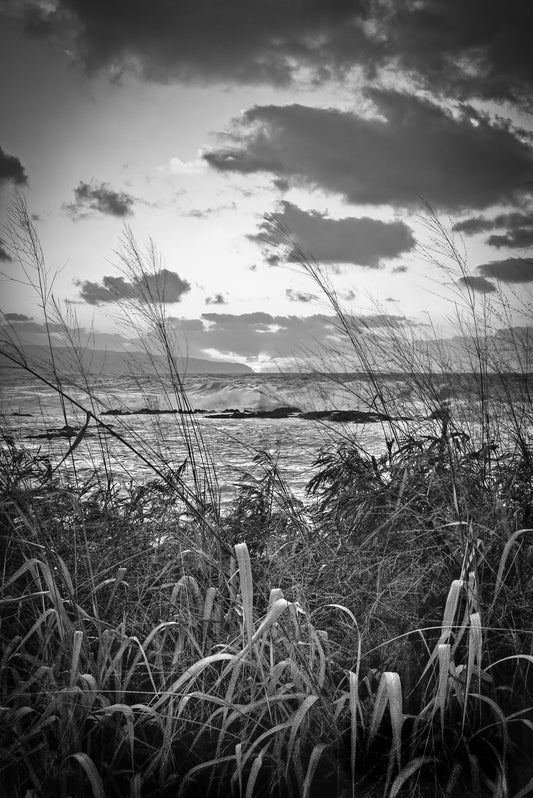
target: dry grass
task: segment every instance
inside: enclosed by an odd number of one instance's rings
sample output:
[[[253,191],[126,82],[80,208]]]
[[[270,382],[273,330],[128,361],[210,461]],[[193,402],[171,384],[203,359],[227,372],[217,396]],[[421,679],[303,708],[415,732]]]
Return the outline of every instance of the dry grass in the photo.
[[[471,367],[477,400],[463,416],[437,384],[426,353],[392,326],[382,344],[409,384],[415,407],[425,407],[425,422],[388,424],[386,450],[380,458],[366,454],[353,434],[319,456],[306,507],[292,498],[271,458],[259,456],[262,477],[246,480],[228,513],[221,514],[211,457],[191,414],[177,415],[193,475],[192,488],[164,458],[164,449],[150,450],[124,426],[101,439],[104,463],[116,439],[152,468],[154,481],[118,490],[108,469],[105,482],[87,485],[72,468],[69,482],[60,470],[5,438],[1,450],[0,538],[1,542],[0,775],[4,791],[16,798],[207,795],[262,796],[481,796],[523,798],[533,791],[532,587],[533,503],[528,351],[521,338],[513,342],[523,367],[522,382],[493,378],[496,353],[489,348],[489,309],[470,292],[462,324],[471,319]],[[170,403],[189,409],[162,299],[157,293],[125,302],[122,310],[136,323],[140,311],[166,358],[165,374],[159,374]],[[392,417],[400,410],[392,387],[376,369],[376,350],[369,350],[318,267],[302,255],[302,262],[330,300],[359,364],[365,367],[373,392],[369,405]],[[58,313],[32,222],[22,203],[13,219],[12,239],[47,312]],[[143,254],[129,235],[121,252],[128,279],[155,291],[159,261],[153,246]],[[66,414],[74,401],[52,358],[50,372],[24,360],[23,351],[12,338],[6,353],[55,388]],[[100,429],[107,427],[87,375],[79,376],[88,401],[77,404]],[[461,275],[467,269],[452,239],[443,240]],[[77,441],[66,455],[75,464]]]

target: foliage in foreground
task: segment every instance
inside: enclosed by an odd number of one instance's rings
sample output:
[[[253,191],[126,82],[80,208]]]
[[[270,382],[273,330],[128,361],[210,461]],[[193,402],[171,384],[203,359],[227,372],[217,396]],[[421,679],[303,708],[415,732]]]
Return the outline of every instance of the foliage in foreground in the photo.
[[[232,795],[243,796],[386,795],[523,798],[533,792],[533,709],[531,608],[533,601],[533,473],[529,343],[512,333],[515,360],[522,365],[520,402],[491,343],[485,305],[480,314],[465,266],[452,240],[435,224],[468,292],[467,317],[457,319],[470,344],[468,369],[476,382],[477,400],[465,425],[438,390],[426,354],[392,327],[387,337],[366,344],[357,320],[345,314],[321,270],[302,253],[302,263],[329,300],[359,368],[363,366],[374,396],[353,397],[392,420],[405,413],[405,401],[377,374],[380,361],[407,375],[418,413],[407,426],[392,421],[384,430],[388,449],[380,458],[365,454],[352,430],[341,446],[321,453],[307,508],[292,499],[271,458],[258,456],[262,477],[249,476],[228,514],[221,514],[214,465],[190,410],[156,278],[161,265],[152,245],[145,257],[128,234],[121,260],[129,280],[146,288],[142,296],[121,302],[128,320],[145,320],[167,364],[165,373],[155,370],[168,405],[182,410],[176,417],[192,471],[192,489],[184,477],[185,464],[177,466],[125,427],[114,428],[103,420],[97,394],[83,370],[82,350],[51,294],[42,252],[26,204],[17,202],[8,229],[11,247],[28,282],[36,288],[49,330],[51,320],[64,330],[73,359],[68,368],[87,398],[84,405],[72,398],[49,337],[49,366],[29,362],[14,336],[5,344],[5,357],[56,390],[67,426],[71,405],[85,413],[87,422],[59,465],[29,454],[6,437],[0,446],[1,636],[0,681],[0,784],[15,798]],[[104,479],[62,481],[58,466],[74,457],[90,419],[101,434]],[[127,490],[114,484],[108,464],[112,441],[118,441],[153,471],[156,480]],[[491,397],[490,371],[501,375],[502,397]],[[505,323],[510,307],[495,308]]]
[[[275,508],[276,468],[244,487],[238,502],[221,526],[233,546],[201,548],[194,521],[173,517],[172,503],[156,485],[126,499],[92,494],[50,480],[41,464],[13,448],[3,461],[1,518],[3,551],[0,761],[2,783],[10,795],[31,796],[322,795],[455,795],[526,796],[533,786],[530,740],[533,728],[531,628],[527,629],[532,586],[530,554],[533,530],[515,524],[524,518],[499,498],[499,519],[490,516],[498,490],[478,501],[479,521],[446,522],[444,483],[439,482],[439,466],[402,453],[396,473],[392,453],[378,463],[343,449],[326,463],[310,488],[320,495],[314,518]],[[236,530],[259,504],[265,544],[252,561],[245,541],[235,543]],[[430,532],[447,538],[447,542],[423,546],[424,497],[434,509]],[[430,616],[420,610],[422,596],[432,594]],[[337,480],[352,484],[349,506]],[[346,528],[349,510],[353,531],[341,537],[337,529]]]

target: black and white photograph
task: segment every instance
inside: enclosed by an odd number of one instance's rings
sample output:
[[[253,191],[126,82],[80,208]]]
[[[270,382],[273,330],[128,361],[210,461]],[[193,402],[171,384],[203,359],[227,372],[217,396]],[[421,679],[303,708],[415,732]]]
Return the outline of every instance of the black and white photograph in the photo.
[[[533,790],[533,2],[521,0],[0,0],[0,798],[529,798]]]

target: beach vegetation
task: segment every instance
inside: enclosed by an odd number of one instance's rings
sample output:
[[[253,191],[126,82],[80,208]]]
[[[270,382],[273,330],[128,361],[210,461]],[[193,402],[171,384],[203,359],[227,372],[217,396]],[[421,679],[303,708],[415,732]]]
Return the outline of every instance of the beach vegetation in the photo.
[[[451,356],[436,338],[431,347],[393,325],[369,346],[319,266],[302,251],[301,264],[329,300],[353,358],[346,368],[365,371],[367,389],[356,397],[358,407],[380,411],[384,445],[379,456],[365,451],[355,429],[346,424],[337,440],[319,452],[305,502],[294,498],[273,455],[260,451],[227,505],[221,505],[215,462],[189,403],[178,363],[179,352],[155,278],[162,265],[152,244],[143,252],[128,232],[118,258],[132,281],[148,293],[124,298],[118,303],[132,325],[144,325],[152,381],[157,378],[166,397],[188,458],[176,463],[160,435],[155,446],[128,427],[128,416],[115,415],[111,425],[72,330],[75,326],[54,299],[44,259],[26,204],[16,201],[6,237],[37,292],[48,323],[69,335],[70,370],[57,361],[51,335],[47,362],[32,362],[9,329],[0,349],[10,363],[54,388],[68,428],[73,408],[87,420],[66,442],[60,462],[3,431],[0,449],[0,637],[0,782],[5,793],[19,798],[82,798],[199,796],[384,796],[525,798],[533,792],[533,423],[529,342],[509,323],[505,361],[494,344],[493,323],[512,318],[508,300],[477,296],[467,280],[453,308],[467,345],[462,376],[471,398],[461,405],[449,388]],[[439,247],[427,255],[444,261],[457,280],[468,275],[466,258],[430,209],[426,221]],[[118,446],[151,470],[144,482],[119,472],[113,451]],[[99,436],[101,463],[82,470],[76,457],[88,432]],[[410,390],[401,395],[381,368],[385,357]]]

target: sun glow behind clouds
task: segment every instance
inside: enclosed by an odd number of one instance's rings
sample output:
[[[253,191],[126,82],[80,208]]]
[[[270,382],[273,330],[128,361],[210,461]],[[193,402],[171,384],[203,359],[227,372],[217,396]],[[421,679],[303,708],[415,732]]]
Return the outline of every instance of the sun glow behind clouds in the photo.
[[[419,219],[422,198],[449,212],[468,242],[470,277],[458,286],[494,296],[491,280],[522,292],[530,285],[531,218],[533,65],[523,45],[531,40],[532,5],[512,2],[492,10],[480,27],[475,3],[438,0],[413,4],[409,17],[382,3],[250,3],[243,0],[192,5],[136,2],[125,18],[115,4],[64,1],[31,3],[21,0],[0,13],[0,47],[9,68],[0,75],[4,103],[2,151],[17,160],[0,163],[1,197],[27,174],[32,206],[49,264],[67,264],[55,280],[55,294],[76,304],[81,324],[109,330],[104,279],[121,279],[109,268],[125,217],[142,246],[152,236],[170,272],[178,274],[191,290],[179,293],[179,310],[195,353],[268,365],[314,340],[338,343],[332,330],[308,314],[332,311],[310,297],[314,286],[300,274],[294,247],[267,247],[262,239],[270,233],[264,214],[276,215],[323,267],[354,314],[372,313],[368,295],[380,303],[394,301],[399,312],[416,323],[424,310],[439,321],[449,312],[448,287],[434,266],[416,256],[415,240],[423,240]],[[19,285],[4,292],[7,312],[35,316],[35,298]],[[2,266],[16,280],[18,271],[0,240]],[[207,307],[222,306],[227,313],[213,322],[202,316]],[[256,313],[271,314],[271,320],[257,325]]]

